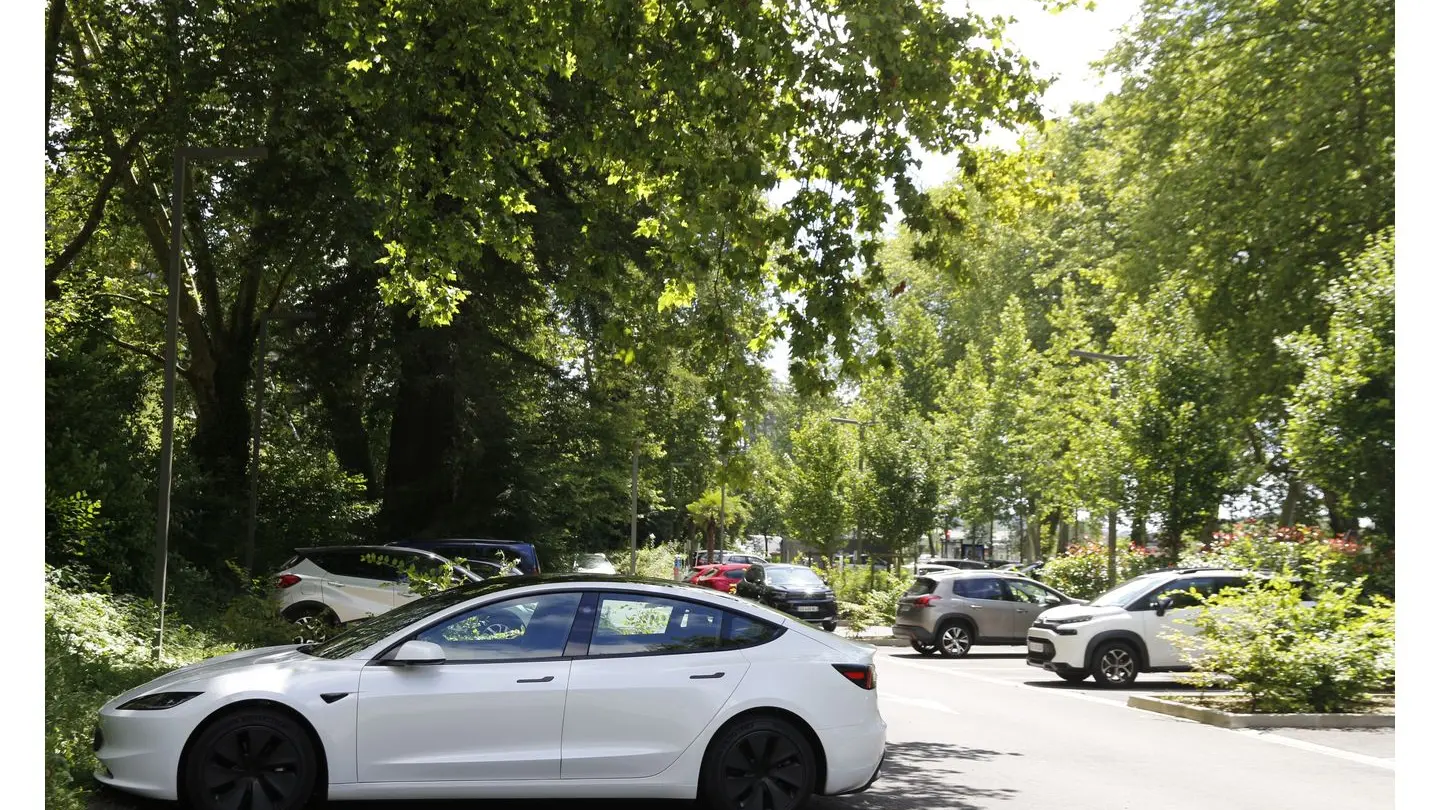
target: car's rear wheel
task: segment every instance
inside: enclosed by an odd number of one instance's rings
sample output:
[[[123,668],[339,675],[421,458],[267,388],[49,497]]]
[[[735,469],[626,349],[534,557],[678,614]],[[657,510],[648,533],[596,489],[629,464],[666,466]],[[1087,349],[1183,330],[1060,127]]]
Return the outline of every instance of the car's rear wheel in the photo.
[[[816,787],[816,760],[812,747],[804,735],[790,723],[778,718],[761,716],[744,719],[729,728],[709,747],[701,773],[702,794],[714,810],[747,810],[752,807],[770,810],[796,810],[806,803]]]
[[[1067,683],[1076,684],[1083,682],[1090,676],[1089,672],[1082,670],[1070,670],[1068,671],[1055,673]]]
[[[929,655],[935,653],[937,650],[936,646],[932,644],[926,644],[912,640],[910,643],[911,648],[916,652],[923,655]]]
[[[941,655],[948,658],[957,657],[964,657],[969,652],[974,640],[972,632],[968,624],[960,621],[956,621],[944,625],[936,635],[936,645]]]
[[[1119,687],[1128,686],[1135,681],[1139,668],[1139,662],[1133,648],[1124,642],[1106,642],[1097,649],[1092,660],[1091,673],[1101,686]]]
[[[341,625],[335,613],[326,606],[318,605],[311,605],[298,608],[290,612],[286,617],[294,625],[294,643],[301,644],[320,642],[333,635]]]
[[[296,721],[281,713],[264,709],[247,709],[220,718],[204,728],[191,747],[186,761],[183,794],[188,806],[197,810],[298,810],[309,801],[316,788],[318,772],[316,751],[304,729]]]

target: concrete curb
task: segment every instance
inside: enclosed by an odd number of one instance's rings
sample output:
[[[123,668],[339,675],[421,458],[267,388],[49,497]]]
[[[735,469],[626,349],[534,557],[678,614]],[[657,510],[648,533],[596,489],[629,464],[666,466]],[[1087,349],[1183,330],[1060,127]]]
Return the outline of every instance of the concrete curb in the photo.
[[[1257,714],[1235,713],[1201,707],[1149,695],[1133,695],[1128,698],[1127,706],[1226,728],[1313,728],[1336,729],[1359,728],[1395,728],[1395,714],[1370,714],[1348,713],[1342,714],[1290,713]]]

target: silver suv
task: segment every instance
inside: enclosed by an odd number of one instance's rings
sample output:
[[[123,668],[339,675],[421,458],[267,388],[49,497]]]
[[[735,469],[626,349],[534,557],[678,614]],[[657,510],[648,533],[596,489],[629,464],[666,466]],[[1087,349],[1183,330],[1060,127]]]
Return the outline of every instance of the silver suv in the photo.
[[[918,578],[900,599],[892,632],[895,637],[908,640],[912,648],[922,654],[939,653],[945,657],[963,657],[976,645],[1020,645],[1026,643],[1027,632],[1040,613],[1052,607],[1082,602],[1025,577],[1000,571],[965,570],[932,574]]]

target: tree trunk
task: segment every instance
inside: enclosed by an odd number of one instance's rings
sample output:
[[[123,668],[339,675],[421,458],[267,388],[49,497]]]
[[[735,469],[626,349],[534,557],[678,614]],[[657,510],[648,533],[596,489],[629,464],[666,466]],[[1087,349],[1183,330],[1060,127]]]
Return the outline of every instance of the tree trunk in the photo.
[[[388,448],[383,491],[384,499],[378,522],[383,543],[423,534],[439,527],[456,498],[452,484],[455,461],[453,451],[457,437],[455,365],[455,350],[452,344],[453,328],[427,329],[408,316],[401,316],[398,325],[400,368]]]
[[[1286,495],[1283,502],[1279,520],[1281,526],[1293,526],[1296,519],[1295,515],[1304,484],[1296,477],[1290,476],[1286,488]]]
[[[1329,489],[1322,490],[1323,498],[1329,520],[1331,533],[1335,535],[1343,535],[1349,532],[1358,530],[1358,521],[1346,513],[1341,505],[1338,494]]]
[[[327,424],[338,463],[348,474],[363,476],[365,483],[367,499],[373,500],[380,496],[380,488],[376,479],[373,459],[371,454],[369,434],[364,422],[361,395],[356,392],[344,390],[338,385],[325,385],[320,388],[320,399],[325,410]]]
[[[193,508],[194,521],[187,529],[189,549],[173,543],[174,550],[197,562],[209,561],[217,567],[225,560],[238,558],[246,529],[248,496],[249,453],[251,436],[251,412],[247,397],[253,370],[251,364],[253,349],[249,336],[226,334],[217,337],[225,341],[209,353],[192,352],[192,363],[188,377],[195,407],[195,432],[189,445],[202,479]]]

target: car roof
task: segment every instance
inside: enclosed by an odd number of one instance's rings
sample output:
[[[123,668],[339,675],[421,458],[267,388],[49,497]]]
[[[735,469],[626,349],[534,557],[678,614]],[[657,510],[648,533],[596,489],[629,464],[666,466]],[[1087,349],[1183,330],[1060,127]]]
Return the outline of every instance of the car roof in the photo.
[[[360,552],[381,554],[392,553],[398,550],[410,551],[423,556],[444,560],[443,556],[426,549],[419,549],[397,544],[389,544],[385,545],[346,545],[307,547],[298,548],[294,549],[295,553],[304,556],[327,553],[342,552]]]

